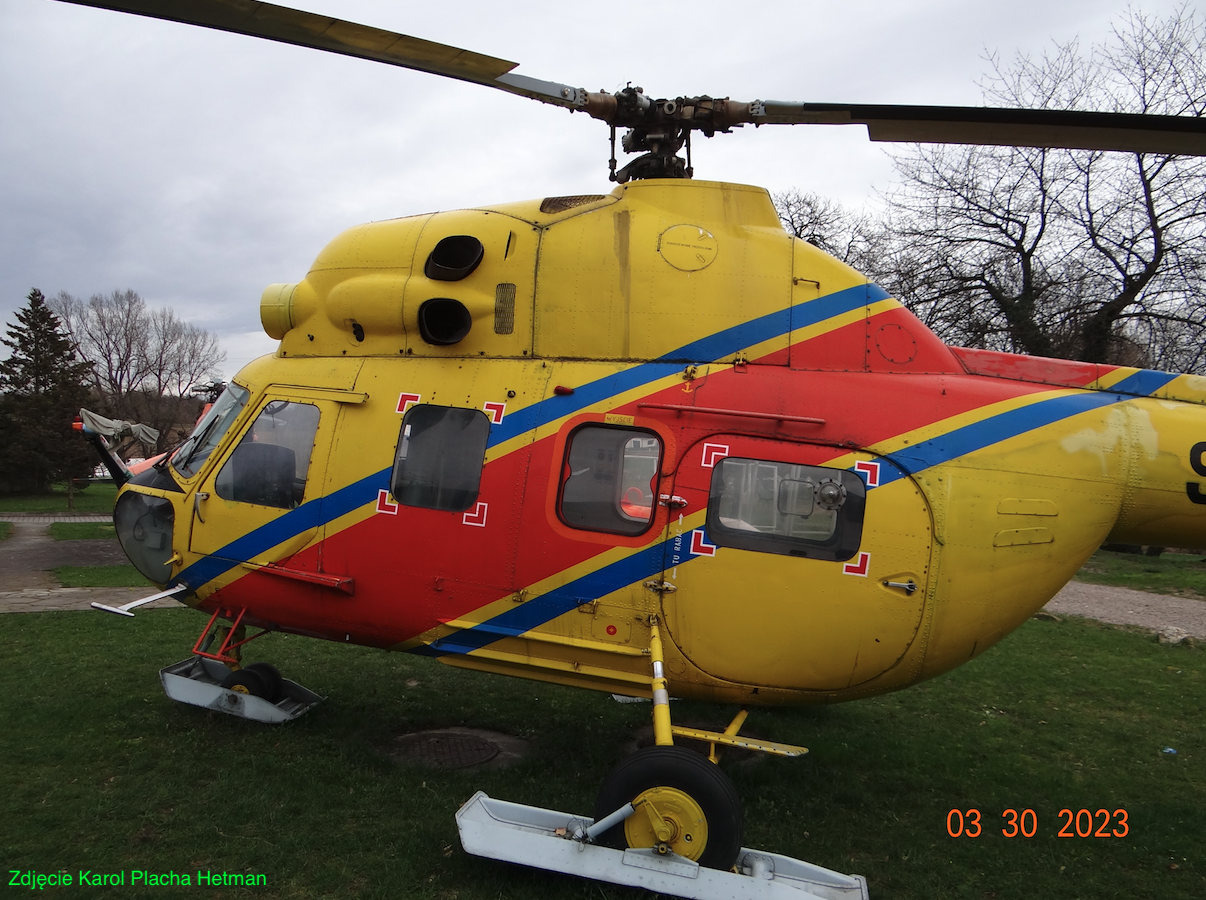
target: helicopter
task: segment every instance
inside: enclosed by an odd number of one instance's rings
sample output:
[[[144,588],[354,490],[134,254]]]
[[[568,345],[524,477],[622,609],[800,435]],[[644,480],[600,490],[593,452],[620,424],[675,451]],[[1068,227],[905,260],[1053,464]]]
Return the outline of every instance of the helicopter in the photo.
[[[1074,111],[824,104],[693,96],[654,98],[637,86],[600,93],[515,73],[515,63],[327,17],[243,0],[71,1],[360,57],[476,84],[596,118],[610,128],[612,192],[551,197],[380,221],[346,230],[323,249],[303,279],[263,290],[260,321],[279,349],[241,369],[170,457],[123,482],[113,514],[118,536],[135,567],[167,593],[208,615],[192,654],[227,667],[223,689],[269,700],[280,692],[280,673],[266,663],[242,664],[246,643],[279,632],[430,656],[444,664],[651,700],[655,745],[621,761],[603,783],[595,810],[604,845],[654,849],[724,871],[741,850],[742,816],[738,794],[715,762],[718,745],[796,756],[806,749],[740,735],[750,706],[844,702],[905,688],[977,658],[1045,604],[1104,541],[1186,547],[1206,544],[1206,381],[1198,376],[951,347],[867,277],[785,232],[764,189],[695,179],[690,143],[749,125],[862,124],[872,140],[1013,145],[1206,155],[1203,119]],[[673,725],[670,696],[738,705],[742,710],[723,731]],[[712,745],[710,761],[674,745],[675,737]]]

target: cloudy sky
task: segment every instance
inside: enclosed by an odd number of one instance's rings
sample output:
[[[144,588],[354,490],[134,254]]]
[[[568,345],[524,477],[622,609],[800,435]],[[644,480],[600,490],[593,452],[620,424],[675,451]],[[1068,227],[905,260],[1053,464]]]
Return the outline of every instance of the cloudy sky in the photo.
[[[364,221],[548,195],[607,192],[607,128],[593,119],[483,88],[332,54],[45,0],[0,0],[0,311],[7,323],[32,287],[84,296],[128,287],[219,335],[228,356],[226,375],[275,346],[259,329],[258,300],[265,285],[300,280],[322,245],[345,228]],[[639,84],[655,97],[706,93],[738,99],[977,105],[987,52],[1039,54],[1055,41],[1101,42],[1127,6],[1120,0],[937,0],[828,2],[768,0],[584,4],[531,0],[501,3],[478,0],[304,0],[294,6],[518,61],[519,73],[599,90]],[[693,145],[697,177],[813,191],[852,204],[872,202],[893,171],[883,148],[868,143],[862,128],[796,127],[745,129]],[[1143,11],[1165,15],[1179,0],[1146,0]]]

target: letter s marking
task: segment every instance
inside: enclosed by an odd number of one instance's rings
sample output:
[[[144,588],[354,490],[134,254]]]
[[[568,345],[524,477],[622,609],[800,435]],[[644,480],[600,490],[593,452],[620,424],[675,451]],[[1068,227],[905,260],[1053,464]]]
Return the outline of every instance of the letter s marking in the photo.
[[[1189,462],[1194,471],[1201,476],[1206,477],[1206,442],[1199,442],[1191,448],[1189,456]]]
[[[1206,442],[1199,442],[1191,448],[1189,456],[1190,467],[1198,474],[1206,478]],[[1192,482],[1186,482],[1186,493],[1191,502],[1198,504],[1206,504],[1206,494],[1203,494],[1201,484]]]

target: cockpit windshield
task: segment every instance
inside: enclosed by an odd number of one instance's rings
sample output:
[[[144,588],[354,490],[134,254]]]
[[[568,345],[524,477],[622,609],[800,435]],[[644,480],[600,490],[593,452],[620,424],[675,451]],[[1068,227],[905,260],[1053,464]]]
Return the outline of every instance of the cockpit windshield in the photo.
[[[231,382],[197,424],[192,434],[176,451],[171,458],[171,465],[182,478],[190,478],[197,473],[242,411],[249,397],[249,390]]]

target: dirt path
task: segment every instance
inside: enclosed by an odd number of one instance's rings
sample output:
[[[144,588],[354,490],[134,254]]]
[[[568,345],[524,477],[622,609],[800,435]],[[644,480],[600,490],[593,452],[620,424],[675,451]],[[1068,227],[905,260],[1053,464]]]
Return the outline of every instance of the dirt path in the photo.
[[[82,609],[88,609],[93,601],[116,606],[150,595],[157,590],[153,585],[130,588],[62,588],[49,570],[61,566],[102,566],[127,564],[128,560],[116,539],[56,541],[49,536],[49,525],[56,521],[109,523],[113,520],[107,515],[61,516],[53,515],[23,515],[5,514],[0,519],[14,524],[9,538],[0,542],[0,613]],[[151,604],[145,608],[180,605],[170,599]]]
[[[120,565],[128,562],[116,540],[86,540],[56,541],[49,536],[49,525],[54,521],[89,522],[112,522],[108,516],[9,516],[2,519],[13,523],[13,530],[9,537],[0,544],[0,591],[59,588],[49,570],[61,566],[89,566]]]
[[[1177,627],[1195,639],[1206,640],[1206,601],[1155,594],[1118,587],[1072,582],[1066,586],[1043,608],[1047,611],[1059,615],[1076,615],[1114,624],[1135,625],[1157,632]]]

